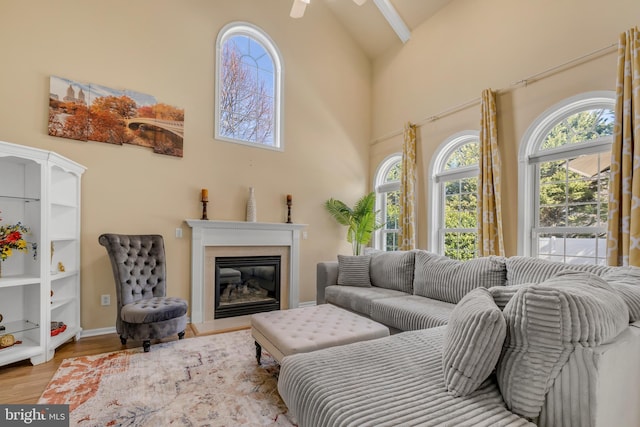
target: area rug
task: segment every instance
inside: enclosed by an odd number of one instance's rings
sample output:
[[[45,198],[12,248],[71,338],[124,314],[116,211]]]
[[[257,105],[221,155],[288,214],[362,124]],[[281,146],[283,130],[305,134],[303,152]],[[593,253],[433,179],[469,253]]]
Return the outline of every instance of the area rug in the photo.
[[[63,361],[38,402],[42,404],[69,404],[71,425],[84,426],[291,426],[296,422],[287,415],[287,409],[277,392],[278,365],[270,355],[263,353],[262,364],[258,366],[255,357],[255,346],[249,330],[233,332],[152,345],[150,353],[143,353],[142,348],[68,359]]]

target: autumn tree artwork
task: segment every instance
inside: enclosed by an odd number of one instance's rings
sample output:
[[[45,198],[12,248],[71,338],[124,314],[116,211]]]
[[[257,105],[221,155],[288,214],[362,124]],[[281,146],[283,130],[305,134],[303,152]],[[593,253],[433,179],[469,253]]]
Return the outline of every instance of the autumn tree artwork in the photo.
[[[50,76],[49,112],[48,133],[53,136],[84,141],[93,141],[119,145],[126,144],[137,145],[152,148],[155,153],[179,157],[183,157],[184,110],[170,105],[158,102],[153,96],[133,91],[115,89],[95,84],[82,83],[56,76]]]

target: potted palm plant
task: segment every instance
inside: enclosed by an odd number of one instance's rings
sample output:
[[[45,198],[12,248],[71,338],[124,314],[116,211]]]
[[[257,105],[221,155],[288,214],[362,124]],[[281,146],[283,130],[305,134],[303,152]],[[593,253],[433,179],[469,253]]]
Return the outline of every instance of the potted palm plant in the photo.
[[[374,231],[382,226],[377,220],[377,213],[374,209],[375,205],[375,193],[371,192],[358,200],[353,208],[348,207],[344,202],[331,198],[325,202],[325,208],[336,220],[340,224],[348,227],[347,234],[347,241],[352,244],[353,254],[359,256],[362,252],[362,248],[368,244]]]

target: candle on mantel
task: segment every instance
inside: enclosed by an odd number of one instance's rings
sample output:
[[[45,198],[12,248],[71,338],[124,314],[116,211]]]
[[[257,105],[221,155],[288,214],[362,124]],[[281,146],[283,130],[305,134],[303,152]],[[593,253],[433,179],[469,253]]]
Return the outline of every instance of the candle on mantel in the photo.
[[[291,194],[287,194],[286,198],[288,203],[292,202],[292,196]]]
[[[202,201],[208,201],[208,189],[204,189],[204,187],[201,191],[201,197]]]

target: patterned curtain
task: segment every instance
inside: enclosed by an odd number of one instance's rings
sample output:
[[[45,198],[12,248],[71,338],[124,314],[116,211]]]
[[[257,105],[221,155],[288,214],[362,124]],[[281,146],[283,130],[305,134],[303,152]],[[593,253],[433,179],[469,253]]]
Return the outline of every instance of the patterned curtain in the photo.
[[[402,168],[400,194],[399,239],[399,250],[410,250],[415,249],[415,196],[416,174],[416,125],[406,122],[404,129],[404,137],[402,161]]]
[[[478,199],[478,256],[499,255],[504,257],[504,247],[502,229],[501,200],[500,185],[501,187],[500,160],[498,148],[495,94],[489,89],[482,91],[481,106],[480,157],[479,166]]]
[[[640,68],[640,61],[639,57],[640,43],[638,28],[634,28],[620,35],[618,50],[618,66],[614,134],[610,174],[610,186],[608,220],[607,249],[608,265],[621,265],[640,266]]]

